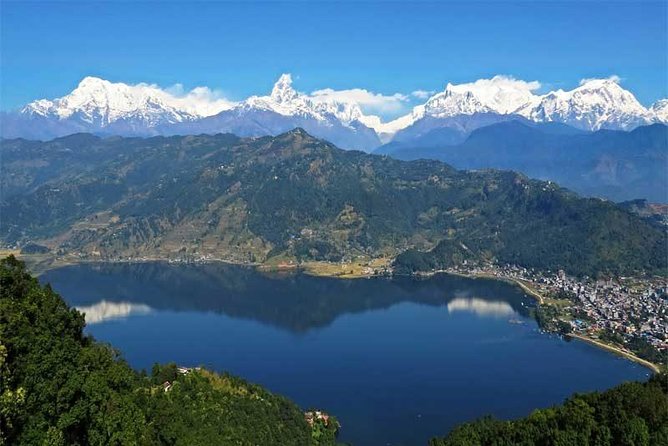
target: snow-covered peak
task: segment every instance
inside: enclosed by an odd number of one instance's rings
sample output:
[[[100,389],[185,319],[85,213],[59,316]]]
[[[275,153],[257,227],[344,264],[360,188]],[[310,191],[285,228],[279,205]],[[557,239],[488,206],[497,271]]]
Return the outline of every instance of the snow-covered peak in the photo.
[[[618,77],[614,76],[613,77],[602,79],[587,79],[582,81],[580,86],[567,93],[574,100],[584,103],[595,104],[603,104],[609,108],[615,107],[620,108],[626,111],[634,111],[641,112],[646,110],[637,100],[634,95],[620,86]]]
[[[654,103],[650,109],[650,111],[653,115],[656,121],[668,124],[668,99],[661,99]]]
[[[411,113],[387,123],[380,123],[373,128],[387,133],[396,132],[411,126],[425,118],[436,119],[445,125],[455,117],[460,121],[470,115],[490,113],[501,115],[517,115],[536,122],[559,122],[586,130],[613,129],[630,130],[638,126],[658,122],[668,122],[668,100],[658,102],[649,110],[638,101],[633,94],[622,87],[619,78],[615,76],[597,79],[583,79],[576,88],[566,91],[559,89],[540,96],[534,93],[541,85],[536,81],[528,82],[505,76],[495,76],[490,79],[482,79],[474,82],[456,85],[449,83],[443,91],[429,98],[424,104],[414,107]]]
[[[518,109],[517,113],[532,120],[540,122],[560,122],[580,128],[591,130],[598,130],[602,128],[621,129],[627,130],[653,121],[650,112],[638,102],[634,95],[619,85],[619,78],[613,76],[605,79],[584,79],[579,86],[569,91],[559,90],[548,93],[540,97],[537,103]]]
[[[292,79],[291,74],[287,73],[286,74],[282,74],[274,86],[271,93],[271,98],[275,101],[279,103],[289,102],[295,100],[299,95],[296,90],[293,89],[292,84]]]
[[[509,76],[498,75],[488,79],[480,79],[474,82],[458,84],[447,83],[445,90],[432,96],[423,104],[415,106],[410,113],[386,123],[382,123],[374,128],[387,134],[392,134],[410,126],[423,118],[446,119],[458,116],[474,115],[479,113],[512,114],[519,108],[527,106],[535,102],[538,97],[532,92],[540,87],[540,83],[536,81],[529,82],[515,79]]]
[[[142,83],[134,85],[116,83],[90,76],[82,79],[74,90],[68,95],[52,100],[41,99],[33,102],[22,108],[21,113],[62,120],[71,118],[83,123],[103,128],[118,121],[129,122],[131,125],[153,127],[158,125],[185,121],[212,115],[230,107],[232,103],[222,98],[216,97],[208,88],[198,87],[189,92],[178,95],[173,94],[155,85]]]
[[[319,96],[312,96],[296,91],[292,85],[292,76],[288,74],[282,74],[274,85],[271,94],[267,96],[253,96],[235,106],[237,110],[241,110],[246,112],[254,110],[265,110],[272,111],[285,116],[295,116],[312,118],[324,122],[336,120],[345,125],[349,125],[357,121],[366,125],[367,118],[355,102],[338,100],[331,97]]]
[[[411,113],[397,118],[388,122],[384,122],[377,116],[365,116],[360,119],[366,126],[375,130],[383,143],[388,142],[392,139],[393,135],[399,131],[413,124],[417,119],[413,113]]]
[[[105,80],[97,77],[91,76],[85,76],[79,83],[77,89],[84,89],[104,88],[110,86],[111,82]]]
[[[581,80],[579,86],[575,90],[594,90],[610,88],[615,89],[621,89],[620,83],[621,79],[617,76],[613,76],[615,75],[605,78],[586,78]]]
[[[540,83],[536,81],[528,82],[510,77],[497,75],[490,79],[481,79],[474,82],[456,85],[450,84],[446,87],[446,93],[450,92],[450,96],[461,95],[476,99],[481,104],[488,109],[494,112],[502,114],[508,114],[512,113],[520,107],[530,102],[535,98],[534,91],[540,88]]]
[[[279,122],[292,122],[302,126],[307,120],[330,130],[345,127],[347,131],[375,134],[385,143],[395,134],[416,124],[421,133],[442,126],[450,126],[467,131],[500,119],[511,119],[518,116],[537,122],[558,122],[588,130],[597,130],[602,128],[630,130],[638,126],[658,122],[668,123],[668,100],[659,101],[648,109],[638,102],[634,95],[620,86],[620,78],[586,79],[570,91],[558,90],[541,95],[534,94],[541,84],[536,81],[529,82],[502,75],[461,84],[448,83],[444,90],[430,97],[407,114],[388,122],[375,115],[366,115],[363,110],[377,110],[381,113],[389,113],[387,103],[393,104],[392,113],[402,109],[409,101],[422,96],[397,93],[388,96],[363,89],[336,90],[325,88],[307,94],[294,89],[292,76],[287,72],[279,77],[268,95],[250,97],[238,103],[227,101],[220,94],[203,86],[186,92],[180,84],[165,90],[153,84],[141,83],[133,85],[115,82],[91,76],[83,78],[72,92],[60,98],[35,100],[20,110],[18,119],[25,118],[25,135],[35,135],[39,126],[45,134],[58,136],[78,131],[139,135],[167,133],[169,125],[184,123],[179,132],[191,123],[229,110],[228,116],[250,127],[261,127],[257,121],[270,119],[273,112],[281,115]],[[35,123],[35,119],[49,122]]]
[[[540,84],[536,81],[530,82],[519,80],[506,76],[497,75],[490,79],[481,79],[471,83],[455,84],[448,83],[444,91],[433,96],[423,105],[415,108],[412,114],[418,119],[424,115],[439,118],[461,115],[471,115],[477,113],[488,113],[509,114],[521,107],[532,102],[535,98],[533,91],[539,88]]]

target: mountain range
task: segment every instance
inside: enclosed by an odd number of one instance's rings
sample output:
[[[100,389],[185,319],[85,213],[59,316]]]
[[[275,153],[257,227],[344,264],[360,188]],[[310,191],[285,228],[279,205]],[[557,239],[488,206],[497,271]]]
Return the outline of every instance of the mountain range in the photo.
[[[666,233],[659,224],[605,200],[581,198],[554,183],[532,180],[519,173],[493,170],[461,171],[439,161],[425,160],[407,161],[341,149],[298,128],[276,136],[243,138],[230,134],[137,138],[102,138],[85,133],[43,142],[18,139],[2,141],[2,190],[0,237],[4,246],[22,246],[35,242],[56,252],[90,259],[151,258],[173,259],[203,258],[250,262],[322,260],[339,261],[357,256],[397,258],[397,271],[428,270],[458,263],[495,261],[546,270],[563,269],[573,274],[620,273],[666,269]]]
[[[556,123],[536,123],[519,118],[478,128],[462,139],[445,129],[421,137],[409,142],[394,141],[379,148],[373,153],[389,155],[402,160],[425,159],[434,159],[443,161],[461,169],[476,169],[493,168],[519,171],[533,178],[554,181],[583,195],[601,197],[616,201],[622,201],[641,198],[660,203],[668,203],[668,125],[658,124],[638,127],[631,131],[613,130],[584,131]]]
[[[384,122],[377,116],[364,113],[359,103],[339,97],[301,93],[293,88],[291,75],[285,73],[278,80],[268,96],[253,96],[238,102],[208,97],[206,88],[196,89],[186,95],[177,95],[150,84],[126,85],[92,77],[85,77],[70,94],[54,100],[42,99],[29,103],[18,111],[2,113],[2,135],[6,138],[21,137],[33,139],[49,139],[79,132],[86,132],[103,135],[140,136],[229,133],[254,137],[279,134],[300,126],[317,137],[326,139],[343,148],[370,151],[387,142],[413,144],[425,139],[451,144],[461,143],[473,130],[495,123],[518,119],[536,123],[560,123],[586,131],[605,129],[629,131],[639,126],[668,121],[668,99],[660,100],[648,108],[639,103],[633,94],[621,87],[618,77],[583,80],[580,86],[570,91],[557,90],[542,94],[535,93],[541,84],[500,76],[457,85],[447,84],[444,91],[435,94],[407,114],[389,122]]]

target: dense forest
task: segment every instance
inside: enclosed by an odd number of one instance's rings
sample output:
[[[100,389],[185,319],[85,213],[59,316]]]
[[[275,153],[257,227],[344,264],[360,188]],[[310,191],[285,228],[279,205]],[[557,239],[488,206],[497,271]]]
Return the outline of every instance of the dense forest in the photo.
[[[398,258],[394,266],[399,273],[429,270],[465,261],[510,263],[543,270],[563,269],[574,275],[605,273],[627,274],[666,271],[668,246],[664,227],[607,201],[583,198],[553,183],[533,180],[515,172],[487,170],[461,172],[439,161],[406,161],[339,149],[298,129],[275,137],[241,138],[231,135],[141,138],[98,138],[91,135],[74,135],[47,142],[3,140],[1,184],[6,193],[0,207],[3,217],[0,234],[3,245],[21,247],[33,242],[58,254],[102,261],[129,257],[172,258],[216,258],[241,262],[340,260],[361,256]]]
[[[647,382],[642,383],[634,382],[625,383],[607,391],[576,395],[570,398],[562,406],[537,410],[526,418],[510,421],[501,421],[490,417],[458,426],[446,438],[438,438],[430,440],[430,446],[558,446],[563,445],[592,446],[651,446],[668,445],[668,376],[664,374],[655,375]]]
[[[0,261],[0,445],[220,445],[334,445],[337,422],[331,418],[326,425],[318,419],[311,428],[300,409],[285,398],[235,377],[197,369],[179,371],[175,365],[155,366],[150,374],[136,372],[109,346],[96,341],[84,333],[84,316],[70,307],[48,286],[42,286],[27,272],[23,263],[10,256]]]

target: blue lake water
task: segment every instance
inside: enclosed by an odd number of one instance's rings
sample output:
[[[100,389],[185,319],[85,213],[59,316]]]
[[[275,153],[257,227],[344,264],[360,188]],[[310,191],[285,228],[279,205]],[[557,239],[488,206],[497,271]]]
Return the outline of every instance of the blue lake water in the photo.
[[[103,264],[71,266],[44,273],[42,281],[49,282],[69,303],[86,312],[88,331],[100,340],[113,344],[134,367],[150,369],[154,362],[172,362],[188,366],[202,365],[218,371],[228,371],[289,397],[304,408],[321,408],[337,416],[342,424],[340,440],[357,446],[426,445],[430,437],[447,433],[456,424],[489,414],[502,418],[525,416],[535,408],[561,403],[570,393],[605,389],[627,380],[646,379],[647,369],[579,341],[567,342],[556,336],[541,333],[528,311],[535,303],[518,288],[502,282],[442,275],[420,280],[411,278],[342,280],[295,274],[266,274],[247,268],[219,264],[187,265],[144,263],[140,264]]]

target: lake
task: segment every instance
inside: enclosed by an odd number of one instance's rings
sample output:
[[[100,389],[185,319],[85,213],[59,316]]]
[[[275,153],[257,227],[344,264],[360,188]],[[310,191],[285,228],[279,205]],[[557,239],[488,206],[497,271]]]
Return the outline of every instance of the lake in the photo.
[[[645,379],[649,373],[645,368],[584,343],[541,333],[529,313],[535,302],[517,287],[500,281],[465,278],[442,274],[427,279],[383,278],[348,280],[314,277],[298,273],[268,274],[249,268],[219,264],[138,263],[134,264],[94,264],[70,266],[46,272],[40,279],[49,283],[70,303],[86,313],[87,330],[98,339],[113,344],[134,367],[149,369],[156,362],[193,366],[202,365],[217,371],[228,371],[289,397],[303,408],[320,408],[337,416],[342,424],[339,440],[359,446],[425,445],[430,437],[447,433],[456,424],[489,414],[502,418],[525,416],[535,408],[557,404],[572,393],[606,389],[627,380]]]

